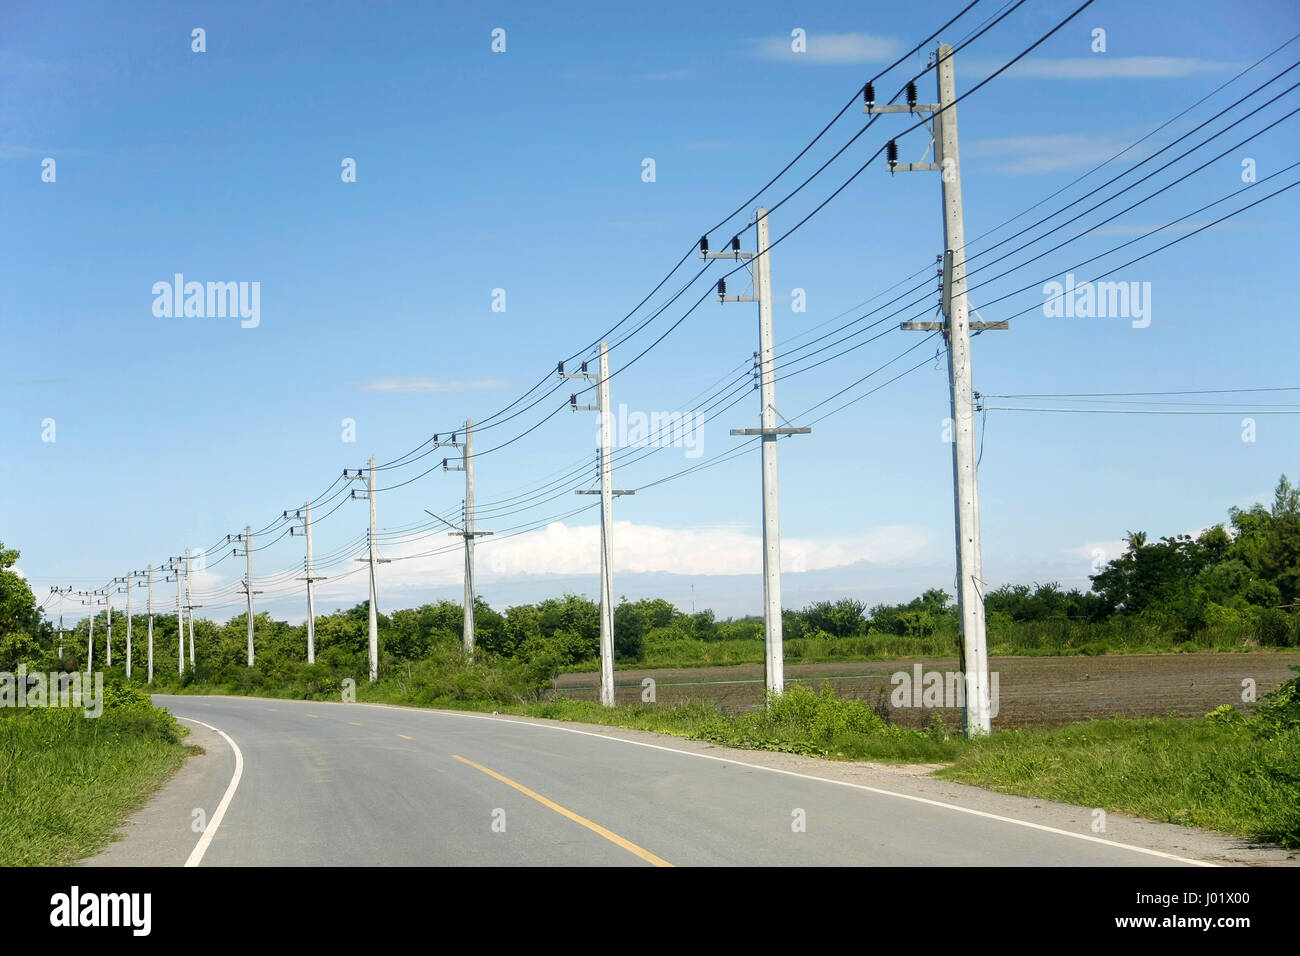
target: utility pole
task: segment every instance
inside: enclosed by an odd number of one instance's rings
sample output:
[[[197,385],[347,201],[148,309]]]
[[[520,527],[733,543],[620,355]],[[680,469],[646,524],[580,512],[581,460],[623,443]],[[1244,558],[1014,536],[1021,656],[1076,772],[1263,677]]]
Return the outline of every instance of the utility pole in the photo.
[[[254,651],[254,595],[262,593],[253,589],[253,584],[251,558],[252,551],[251,544],[251,525],[247,525],[243,534],[235,536],[232,540],[242,542],[246,558],[246,575],[242,585],[247,597],[247,667],[253,667],[255,658]],[[232,549],[232,555],[238,555],[238,548]]]
[[[953,49],[948,43],[937,46],[936,71],[939,104],[918,104],[915,83],[908,83],[907,105],[875,105],[872,84],[864,86],[864,113],[930,113],[935,162],[898,163],[896,144],[891,140],[886,150],[890,171],[940,171],[944,225],[943,281],[941,306],[944,322],[902,322],[903,330],[943,331],[947,342],[953,428],[953,461],[957,575],[965,692],[965,731],[969,737],[991,732],[991,716],[978,497],[970,332],[1007,328],[1007,322],[970,322],[967,292],[965,243],[959,157]]]
[[[183,584],[179,557],[171,560],[171,570],[175,575],[177,585],[178,651],[178,673],[183,677],[185,666],[184,644],[185,640]]]
[[[376,553],[376,500],[374,484],[375,460],[373,456],[369,460],[366,497],[369,501],[370,520],[368,540],[369,544],[368,557],[358,561],[369,561],[369,678],[371,682],[377,681],[378,671],[377,622],[377,598],[376,565],[380,563],[388,563],[388,559],[379,558]],[[360,480],[362,473],[359,468],[351,476],[345,468],[344,477]],[[357,498],[356,490],[352,490],[350,497]]]
[[[104,588],[107,619],[106,650],[106,667],[112,667],[112,645],[111,641],[112,629],[112,608],[111,597],[116,579],[114,579]]]
[[[148,639],[147,671],[148,683],[152,684],[153,676],[153,653],[154,649],[153,630],[153,581],[152,564],[147,567],[147,605]]]
[[[616,490],[612,488],[612,429],[609,378],[608,345],[602,340],[599,349],[599,375],[589,374],[585,360],[579,373],[565,373],[562,360],[556,368],[559,378],[596,381],[597,405],[578,406],[576,392],[569,397],[571,410],[597,411],[600,415],[599,492],[580,488],[576,494],[599,494],[601,498],[600,550],[601,564],[600,639],[600,701],[603,707],[615,706],[614,669],[614,614],[612,568],[612,497],[636,493],[630,490]]]
[[[453,432],[450,441],[440,441],[438,435],[434,436],[434,447],[455,447],[461,450],[462,465],[452,466],[448,464],[449,459],[443,458],[443,471],[463,471],[466,477],[464,509],[464,523],[460,528],[430,511],[426,511],[453,529],[448,535],[462,537],[464,545],[463,647],[465,654],[472,655],[475,647],[474,622],[475,589],[474,584],[474,539],[478,536],[492,535],[491,531],[477,531],[474,527],[474,513],[475,509],[473,459],[473,420],[466,420],[464,443],[457,440],[457,433]]]
[[[63,656],[63,640],[64,632],[62,606],[68,594],[72,592],[72,586],[61,587],[53,586],[50,589],[51,594],[58,595],[59,605],[58,646],[58,651],[57,655],[60,660]]]
[[[94,602],[94,592],[82,590],[76,592],[79,604],[84,605],[89,604],[91,608],[91,614],[88,622],[92,635],[89,642],[91,647],[93,647],[93,634]],[[87,670],[89,673],[89,662]]]
[[[775,357],[770,266],[768,213],[764,207],[756,211],[757,248],[755,253],[741,252],[739,236],[732,237],[730,251],[709,253],[707,235],[700,239],[700,257],[707,259],[732,259],[749,263],[754,290],[752,295],[727,295],[725,278],[718,281],[718,302],[757,302],[759,306],[759,330],[760,348],[757,358],[761,409],[761,428],[731,429],[730,435],[761,436],[765,645],[765,686],[768,695],[780,695],[784,692],[780,556],[779,506],[777,440],[784,435],[811,433],[811,427],[778,426],[775,399]]]
[[[195,669],[194,610],[199,606],[193,603],[193,598],[190,573],[190,567],[191,549],[187,548],[185,555],[185,590],[188,615],[189,649],[189,662],[191,669]]]
[[[91,673],[93,666],[93,627],[97,614],[96,607],[99,605],[98,596],[103,589],[95,589],[90,592],[91,598],[90,602],[91,606],[91,613],[88,639],[87,674]]]
[[[132,628],[131,595],[132,579],[137,573],[133,571],[123,578],[125,583],[126,601],[126,653],[125,672],[126,680],[130,680],[132,668]]]
[[[306,581],[308,614],[307,619],[307,660],[310,665],[315,662],[314,628],[314,581],[325,580],[326,576],[314,576],[312,564],[311,511],[311,503],[309,499],[305,505],[305,518],[304,511],[296,511],[294,516],[289,516],[286,510],[283,517],[290,520],[302,520],[306,542],[306,556],[305,561],[306,577],[297,579]],[[290,529],[291,536],[296,532],[291,524]]]

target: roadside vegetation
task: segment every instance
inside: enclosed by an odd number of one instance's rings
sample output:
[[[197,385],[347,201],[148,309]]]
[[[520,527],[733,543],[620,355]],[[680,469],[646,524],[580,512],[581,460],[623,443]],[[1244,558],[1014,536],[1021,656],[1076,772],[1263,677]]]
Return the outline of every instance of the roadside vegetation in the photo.
[[[0,866],[29,865],[49,866],[68,865],[93,854],[107,844],[120,823],[183,763],[182,729],[168,711],[153,706],[144,692],[121,686],[105,686],[102,716],[88,717],[83,708],[0,708]]]
[[[1151,541],[1140,531],[1128,534],[1128,549],[1093,574],[1090,591],[1062,590],[1057,584],[1005,585],[985,595],[990,652],[995,655],[1081,655],[1209,651],[1232,652],[1300,648],[1300,492],[1283,475],[1271,508],[1231,509],[1228,526],[1216,525],[1193,538],[1184,534]],[[463,617],[461,606],[448,600],[379,615],[380,680],[439,696],[507,702],[539,699],[559,673],[595,670],[599,643],[598,604],[573,594],[496,611],[481,597],[475,607],[477,659],[465,662],[459,655]],[[180,690],[190,685],[289,696],[310,696],[368,672],[368,607],[363,604],[316,618],[317,663],[306,664],[306,628],[259,614],[254,619],[257,666],[246,667],[247,619],[242,614],[221,625],[201,618],[194,623],[197,667],[178,677],[176,616],[155,615],[155,690]],[[948,594],[934,588],[906,603],[871,607],[848,599],[784,611],[785,657],[790,663],[958,656],[958,613]],[[764,622],[758,617],[718,620],[709,609],[688,615],[663,599],[624,600],[615,608],[615,652],[620,668],[708,666],[762,662]],[[26,634],[7,633],[0,618],[0,669],[12,669],[19,659],[52,661],[54,637],[46,620]],[[65,637],[64,669],[84,667],[87,621]],[[133,681],[144,681],[146,648],[139,638],[133,644]],[[118,614],[113,675],[123,679],[123,619]],[[145,633],[144,615],[134,616],[135,635]],[[102,613],[95,629],[98,643],[107,628]]]
[[[552,697],[553,680],[563,672],[593,669],[598,655],[599,610],[591,600],[570,595],[498,611],[481,599],[476,608],[477,654],[469,659],[461,651],[462,608],[447,600],[379,616],[380,680],[368,684],[368,608],[363,604],[316,618],[317,662],[306,664],[306,628],[260,614],[254,619],[257,665],[246,667],[247,618],[194,622],[197,666],[177,675],[175,615],[155,616],[155,692],[247,694],[338,701],[345,681],[354,681],[357,700],[408,705],[476,709],[632,727],[736,746],[836,758],[949,764],[944,775],[985,786],[1300,846],[1300,747],[1294,678],[1247,716],[1223,708],[1206,718],[1096,721],[1045,731],[1014,731],[971,742],[949,734],[938,717],[926,731],[893,725],[887,711],[794,684],[766,709],[731,716],[698,700],[678,707],[602,707]],[[1151,542],[1140,531],[1128,534],[1128,549],[1098,570],[1087,593],[1047,584],[1005,586],[985,595],[992,654],[1084,654],[1262,650],[1300,647],[1300,491],[1282,477],[1272,506],[1229,511],[1229,525]],[[27,860],[25,843],[48,863],[52,853],[84,854],[179,763],[183,751],[175,726],[151,714],[145,697],[122,688],[124,702],[98,721],[59,711],[0,713],[0,859]],[[849,599],[784,612],[788,662],[957,656],[957,614],[946,593],[932,589],[908,603],[870,608]],[[689,615],[658,599],[620,602],[615,612],[615,653],[620,668],[756,663],[762,659],[762,619],[717,620],[709,610]],[[27,582],[9,570],[18,554],[0,548],[0,671],[84,668],[87,622],[66,635],[61,657],[49,620],[42,620]],[[145,618],[135,616],[131,688],[144,689]],[[122,615],[115,622],[115,664],[104,671],[108,684],[125,685]],[[78,816],[67,811],[80,800],[98,809]],[[100,662],[106,621],[95,627]]]
[[[92,704],[88,693],[81,706],[17,706],[18,666],[25,665],[28,673],[63,671],[29,586],[12,568],[19,554],[0,545],[0,672],[0,736],[0,865],[69,865],[94,853],[108,843],[119,825],[183,762],[187,748],[181,742],[184,731],[168,711],[153,706],[146,691],[109,679],[104,682],[102,701]]]

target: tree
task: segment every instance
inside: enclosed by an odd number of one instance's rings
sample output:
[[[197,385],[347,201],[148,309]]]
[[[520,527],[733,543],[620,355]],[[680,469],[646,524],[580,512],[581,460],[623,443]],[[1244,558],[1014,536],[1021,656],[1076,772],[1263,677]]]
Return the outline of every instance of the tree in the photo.
[[[19,550],[7,549],[0,541],[0,669],[13,671],[20,662],[36,663],[44,656],[37,638],[40,628],[40,617],[35,598],[26,580],[12,569],[20,556]]]

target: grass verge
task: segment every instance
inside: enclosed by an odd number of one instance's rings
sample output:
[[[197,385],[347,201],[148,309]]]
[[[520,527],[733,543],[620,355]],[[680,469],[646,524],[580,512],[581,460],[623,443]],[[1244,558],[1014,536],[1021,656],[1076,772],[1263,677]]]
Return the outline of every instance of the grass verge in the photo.
[[[103,715],[91,719],[79,708],[4,709],[0,714],[0,866],[65,866],[88,857],[106,845],[124,819],[182,764],[187,749],[181,742],[182,729],[168,712],[152,706],[144,695],[130,689],[106,687]]]
[[[937,776],[997,790],[1223,832],[1292,848],[1300,846],[1300,730],[1271,736],[1259,735],[1250,721],[1239,717],[1224,721],[1202,718],[1100,720],[1043,731],[1006,731],[974,743]]]

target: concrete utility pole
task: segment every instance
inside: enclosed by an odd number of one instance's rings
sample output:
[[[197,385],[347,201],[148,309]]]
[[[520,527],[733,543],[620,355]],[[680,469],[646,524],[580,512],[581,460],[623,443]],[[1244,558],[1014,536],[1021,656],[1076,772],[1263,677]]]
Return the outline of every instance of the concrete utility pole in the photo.
[[[191,669],[195,669],[194,611],[199,605],[194,604],[190,576],[190,566],[191,550],[187,547],[185,555],[185,589],[188,618],[189,648],[189,662]]]
[[[129,572],[125,578],[126,604],[126,654],[125,673],[126,679],[130,681],[132,666],[132,628],[131,595],[132,579],[136,572]]]
[[[111,640],[112,630],[112,611],[111,596],[113,592],[113,585],[116,579],[105,587],[105,603],[107,608],[106,657],[106,667],[112,667],[112,644]]]
[[[96,608],[98,604],[97,596],[101,591],[98,589],[91,592],[91,613],[88,640],[87,674],[91,673],[93,666],[93,627],[96,615],[97,615]]]
[[[246,558],[246,575],[242,585],[247,597],[247,667],[253,667],[255,659],[254,646],[254,595],[263,592],[254,590],[253,585],[251,557],[252,552],[251,541],[251,525],[247,525],[243,534],[235,536],[232,540],[242,542]],[[232,549],[232,555],[238,555],[238,548]]]
[[[91,608],[91,612],[89,620],[89,624],[91,635],[88,641],[89,646],[93,649],[93,637],[94,599],[94,591],[76,591],[79,603],[83,605],[89,604]],[[88,656],[88,663],[87,672],[89,672],[89,653]]]
[[[375,461],[373,455],[369,461],[366,497],[369,501],[370,519],[368,542],[369,546],[367,558],[357,560],[369,562],[369,681],[377,681],[378,671],[377,622],[377,597],[376,564],[381,563],[388,563],[388,559],[379,558],[376,553],[376,499],[374,483]],[[360,480],[362,471],[358,468],[352,476],[345,469],[344,476]],[[350,495],[354,500],[357,496],[354,489]]]
[[[147,567],[147,604],[148,640],[147,673],[148,683],[152,684],[153,676],[153,653],[154,649],[153,628],[153,583],[152,564]]]
[[[462,537],[464,544],[463,651],[468,655],[472,655],[475,647],[474,624],[475,589],[474,584],[474,539],[478,536],[489,535],[493,532],[475,530],[474,525],[475,500],[474,496],[473,445],[473,420],[466,420],[464,443],[457,441],[457,435],[454,431],[450,441],[441,441],[434,435],[434,447],[454,447],[462,450],[462,464],[458,466],[449,466],[447,457],[443,459],[443,471],[463,471],[466,477],[464,509],[464,525],[460,528],[426,509],[427,512],[454,529],[448,535]]]
[[[425,514],[431,514],[450,529],[448,536],[461,538],[465,543],[465,570],[464,623],[461,627],[461,645],[467,654],[474,654],[474,538],[491,535],[491,531],[474,531],[474,427],[473,419],[465,420],[465,441],[456,441],[456,432],[451,432],[451,441],[440,441],[436,433],[433,437],[433,447],[449,447],[460,450],[460,464],[446,464],[451,459],[442,458],[442,471],[465,471],[465,506],[464,523],[457,527],[442,516],[425,509]]]
[[[903,330],[942,331],[947,339],[953,430],[953,456],[958,594],[965,682],[965,732],[970,736],[991,732],[991,715],[977,482],[973,384],[970,346],[971,332],[1007,328],[1007,322],[970,322],[966,282],[966,262],[957,124],[953,50],[949,44],[938,45],[936,70],[939,104],[917,104],[915,84],[908,84],[907,105],[875,105],[872,85],[864,87],[865,113],[930,113],[935,154],[934,162],[898,163],[895,142],[888,145],[890,171],[940,171],[944,220],[943,291],[941,305],[944,322],[904,322]]]
[[[614,665],[614,613],[612,567],[612,497],[636,493],[630,490],[617,490],[612,487],[612,416],[609,381],[608,344],[602,340],[599,351],[600,374],[594,375],[587,371],[587,362],[583,362],[579,373],[565,373],[563,361],[556,368],[560,378],[596,381],[597,405],[578,406],[576,393],[571,396],[570,406],[573,411],[596,411],[600,414],[599,491],[580,489],[577,494],[599,494],[601,498],[600,550],[601,564],[600,639],[600,701],[603,707],[615,706]]]
[[[325,580],[325,576],[314,576],[312,564],[311,511],[311,500],[305,503],[305,518],[304,511],[297,511],[291,517],[286,510],[283,515],[290,520],[302,520],[306,542],[306,556],[305,561],[306,577],[297,579],[306,581],[308,610],[307,623],[307,660],[310,665],[315,661],[314,626],[314,581]],[[296,532],[291,524],[290,529],[291,536]]]
[[[812,428],[778,427],[775,400],[775,358],[770,267],[768,214],[764,207],[756,211],[757,252],[741,252],[738,236],[732,238],[729,252],[709,253],[707,236],[700,239],[700,257],[707,259],[732,259],[751,263],[754,295],[727,295],[725,279],[718,282],[718,302],[757,302],[759,306],[759,328],[760,350],[757,356],[761,411],[761,428],[731,429],[731,435],[761,436],[762,448],[763,554],[765,638],[765,684],[768,695],[781,695],[784,689],[780,557],[778,465],[776,441],[783,435],[810,433]]]
[[[67,595],[72,592],[72,586],[61,587],[53,586],[49,589],[52,595],[58,595],[59,605],[58,642],[58,658],[62,660],[63,654],[63,641],[64,631],[62,607]]]
[[[171,568],[175,575],[175,579],[178,586],[177,595],[178,641],[178,673],[183,677],[185,666],[185,659],[184,648],[185,638],[183,584],[181,568],[179,563],[181,559],[179,557],[172,560]]]

